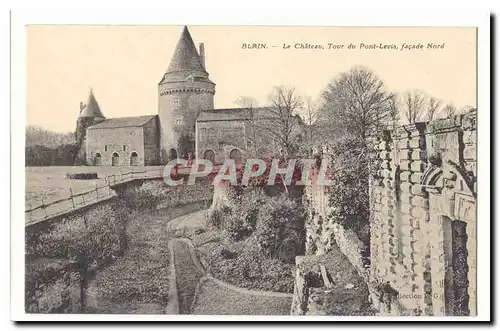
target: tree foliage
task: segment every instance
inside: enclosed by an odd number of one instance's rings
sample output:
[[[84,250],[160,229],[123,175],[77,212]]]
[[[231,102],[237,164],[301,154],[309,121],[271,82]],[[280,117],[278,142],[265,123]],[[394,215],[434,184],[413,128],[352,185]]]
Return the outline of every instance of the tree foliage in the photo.
[[[78,152],[78,148],[77,144],[66,144],[60,145],[54,148],[41,145],[27,146],[25,149],[25,166],[70,166],[74,165],[77,157]]]

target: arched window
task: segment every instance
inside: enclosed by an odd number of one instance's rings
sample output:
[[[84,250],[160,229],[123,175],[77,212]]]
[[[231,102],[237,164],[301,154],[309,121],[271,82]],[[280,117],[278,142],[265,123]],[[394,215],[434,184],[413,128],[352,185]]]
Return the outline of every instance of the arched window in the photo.
[[[215,162],[215,154],[213,150],[209,149],[205,151],[203,155],[203,158],[210,161],[213,165]]]
[[[136,152],[132,152],[130,158],[130,165],[133,166],[137,166],[138,164],[138,154]]]
[[[169,155],[169,160],[177,159],[178,158],[177,153],[177,152],[173,147],[171,150],[170,148]]]
[[[119,154],[115,152],[114,154],[113,152],[112,159],[112,166],[118,166],[119,164]]]
[[[96,153],[94,159],[94,165],[97,166],[101,166],[101,155],[100,153]]]
[[[231,150],[229,155],[230,159],[234,159],[236,163],[237,162],[241,161],[241,154],[240,150],[235,148]]]

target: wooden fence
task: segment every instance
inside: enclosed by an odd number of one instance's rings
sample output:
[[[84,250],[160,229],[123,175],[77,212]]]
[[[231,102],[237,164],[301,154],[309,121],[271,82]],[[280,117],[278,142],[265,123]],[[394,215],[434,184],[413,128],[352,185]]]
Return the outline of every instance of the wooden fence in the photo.
[[[42,197],[42,203],[36,207],[25,210],[25,226],[27,226],[47,220],[82,208],[102,201],[107,200],[116,195],[112,187],[136,180],[150,180],[163,178],[164,172],[164,168],[161,169],[152,169],[141,171],[132,171],[124,173],[115,173],[104,177],[105,184],[94,188],[85,192],[75,193],[70,188],[68,197],[48,202],[44,202]],[[192,165],[188,166],[182,166],[173,170],[179,175],[189,175]],[[215,173],[218,171],[222,164],[214,164],[212,172]],[[242,167],[238,163],[237,168]]]
[[[70,188],[68,197],[62,198],[48,202],[44,202],[42,197],[42,203],[36,207],[25,210],[26,226],[43,221],[62,214],[71,212],[81,208],[87,206],[106,200],[116,195],[111,187],[136,180],[158,179],[163,177],[163,169],[153,169],[155,170],[133,171],[125,173],[117,173],[104,177],[105,183],[100,186],[96,184],[95,188],[84,192],[76,193]]]

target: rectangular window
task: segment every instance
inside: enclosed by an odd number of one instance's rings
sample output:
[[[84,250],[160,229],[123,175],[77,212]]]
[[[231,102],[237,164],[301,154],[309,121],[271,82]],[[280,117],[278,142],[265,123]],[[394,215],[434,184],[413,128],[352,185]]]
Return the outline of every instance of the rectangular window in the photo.
[[[179,109],[180,107],[180,99],[178,98],[174,98],[173,101],[173,105],[174,109]]]
[[[128,149],[126,147],[128,146],[124,145],[123,146],[123,151],[126,151]]]
[[[200,141],[203,142],[207,141],[208,139],[207,140],[207,135],[208,133],[206,128],[201,128],[200,131]]]
[[[104,149],[107,153],[108,149],[108,146],[106,145],[105,144]]]
[[[183,121],[183,120],[182,116],[177,116],[175,120],[176,125],[182,125]]]

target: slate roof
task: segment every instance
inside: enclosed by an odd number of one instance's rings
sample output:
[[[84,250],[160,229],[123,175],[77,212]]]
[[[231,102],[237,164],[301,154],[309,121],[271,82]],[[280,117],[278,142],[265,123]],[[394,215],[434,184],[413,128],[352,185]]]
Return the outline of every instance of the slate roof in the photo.
[[[99,105],[91,89],[90,92],[87,102],[84,106],[84,107],[80,112],[79,117],[99,117],[104,118],[104,116],[100,109]]]
[[[214,109],[202,111],[198,117],[196,122],[219,121],[242,120],[250,119],[250,108],[229,108],[227,109]],[[252,108],[251,111],[253,111],[255,115],[253,116],[257,116],[261,119],[264,112],[269,108],[261,107],[257,108]]]
[[[127,117],[123,117],[113,118],[107,119],[97,124],[88,127],[88,129],[98,129],[111,128],[134,127],[141,127],[152,119],[158,116],[156,115],[145,115],[147,116]]]
[[[189,70],[190,71],[199,71],[206,72],[202,65],[198,52],[191,36],[187,27],[185,25],[184,28],[176,47],[169,66],[166,73]]]

